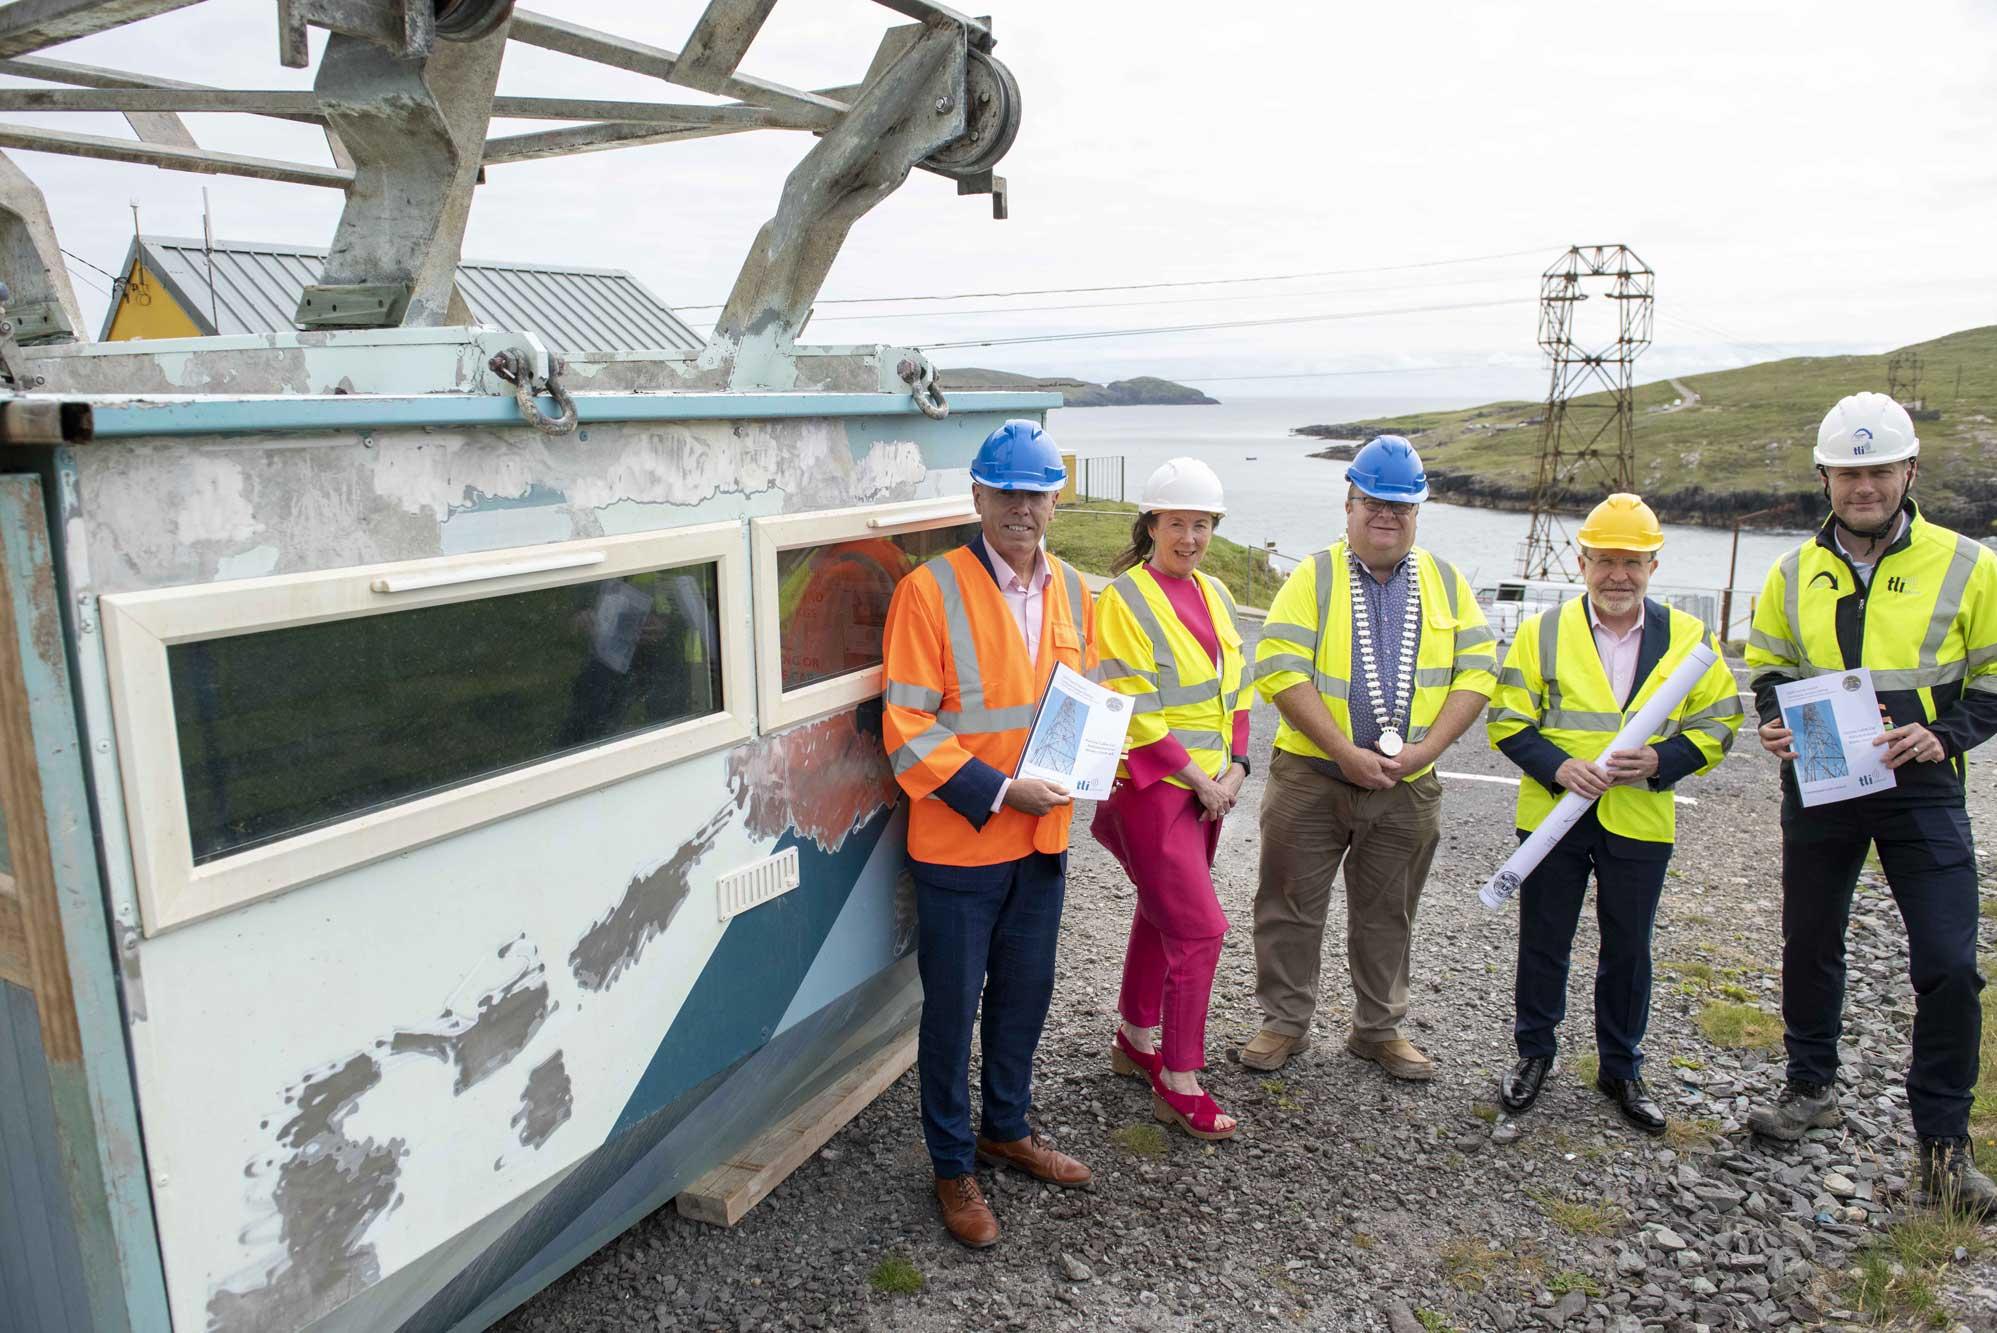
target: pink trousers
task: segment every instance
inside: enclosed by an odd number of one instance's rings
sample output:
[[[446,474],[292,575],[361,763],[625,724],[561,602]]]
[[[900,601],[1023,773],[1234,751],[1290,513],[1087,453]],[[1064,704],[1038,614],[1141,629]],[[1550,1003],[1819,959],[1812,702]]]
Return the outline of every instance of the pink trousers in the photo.
[[[1204,1039],[1211,988],[1228,922],[1217,900],[1210,873],[1220,828],[1219,821],[1200,821],[1201,805],[1195,793],[1162,780],[1140,787],[1123,781],[1098,808],[1090,832],[1120,861],[1136,888],[1136,907],[1124,967],[1119,1005],[1121,1018],[1137,1027],[1162,1026],[1161,1046],[1165,1068],[1185,1072],[1205,1068]]]

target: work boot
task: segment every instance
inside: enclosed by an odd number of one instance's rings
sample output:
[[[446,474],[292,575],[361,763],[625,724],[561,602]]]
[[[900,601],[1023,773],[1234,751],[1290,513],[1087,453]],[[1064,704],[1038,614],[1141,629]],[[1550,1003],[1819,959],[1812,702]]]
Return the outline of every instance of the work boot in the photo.
[[[1279,1069],[1293,1057],[1310,1049],[1311,1040],[1308,1034],[1288,1037],[1265,1027],[1239,1051],[1239,1062],[1246,1067],[1267,1071]]]
[[[1376,1041],[1362,1038],[1355,1034],[1348,1036],[1346,1047],[1348,1054],[1376,1063],[1396,1078],[1409,1081],[1427,1081],[1433,1078],[1435,1066],[1431,1059],[1411,1043],[1399,1037]]]
[[[1926,1206],[1980,1219],[1997,1218],[1997,1183],[1976,1167],[1972,1142],[1968,1137],[1924,1138],[1920,1142],[1922,1200]]]
[[[1774,1107],[1753,1108],[1749,1117],[1749,1125],[1754,1132],[1773,1139],[1792,1142],[1801,1139],[1809,1128],[1828,1128],[1842,1124],[1843,1116],[1832,1085],[1788,1080]]]

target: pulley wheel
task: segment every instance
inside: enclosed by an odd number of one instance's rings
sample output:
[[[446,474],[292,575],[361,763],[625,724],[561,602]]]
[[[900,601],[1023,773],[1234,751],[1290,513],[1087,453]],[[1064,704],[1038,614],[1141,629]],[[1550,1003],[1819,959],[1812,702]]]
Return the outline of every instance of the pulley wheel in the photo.
[[[514,7],[514,0],[433,0],[435,25],[438,36],[455,41],[474,41],[489,35],[509,19]]]
[[[971,49],[966,62],[966,133],[927,158],[927,166],[951,177],[970,177],[992,169],[1005,155],[1015,140],[1020,125],[1021,102],[1018,84],[1007,67],[985,52]]]

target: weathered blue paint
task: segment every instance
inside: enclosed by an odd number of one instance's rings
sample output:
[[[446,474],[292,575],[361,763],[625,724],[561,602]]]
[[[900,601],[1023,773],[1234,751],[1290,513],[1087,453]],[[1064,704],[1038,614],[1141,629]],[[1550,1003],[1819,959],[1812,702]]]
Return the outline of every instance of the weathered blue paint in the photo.
[[[96,437],[103,439],[392,428],[522,425],[513,398],[433,393],[429,395],[278,395],[229,398],[202,396],[145,398],[93,404]],[[907,434],[908,418],[928,422],[906,395],[871,393],[697,393],[577,393],[575,403],[581,423],[859,417],[894,417],[894,435]],[[953,414],[1028,413],[1061,406],[1058,393],[961,392],[952,396]],[[552,400],[543,400],[544,411],[556,413]]]
[[[89,1314],[77,1327],[99,1333],[166,1333],[169,1320],[113,961],[117,956],[105,912],[69,671],[58,559],[50,547],[41,481],[33,476],[0,476],[0,539],[15,623],[0,630],[14,635],[25,685],[51,863],[83,1056],[82,1062],[47,1063],[45,1086],[56,1136],[48,1159],[60,1192],[53,1201],[66,1215],[81,1258],[80,1281]]]
[[[35,997],[17,986],[0,981],[0,1327],[40,1333],[92,1333],[78,1241],[66,1189],[56,1164],[61,1154]]]

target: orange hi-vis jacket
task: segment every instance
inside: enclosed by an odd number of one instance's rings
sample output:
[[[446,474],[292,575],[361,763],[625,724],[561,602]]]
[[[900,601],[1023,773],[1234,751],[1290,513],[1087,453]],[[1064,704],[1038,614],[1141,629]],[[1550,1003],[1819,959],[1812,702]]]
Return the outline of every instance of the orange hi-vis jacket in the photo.
[[[1043,551],[1051,576],[1044,589],[1038,655],[1029,661],[1018,625],[985,559],[967,545],[934,558],[900,582],[888,612],[884,645],[884,737],[893,773],[911,800],[907,842],[912,859],[946,865],[983,866],[1019,859],[1034,851],[1057,853],[1067,850],[1073,806],[1062,806],[1038,818],[1008,806],[990,811],[1002,782],[1013,774],[1024,751],[1035,709],[1057,662],[1085,674],[1094,672],[1093,606],[1076,571]]]

